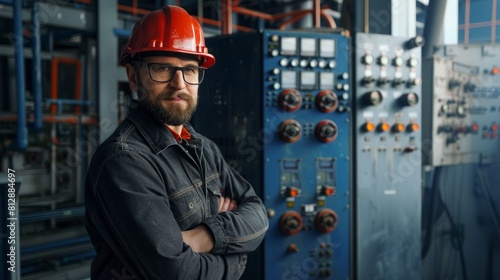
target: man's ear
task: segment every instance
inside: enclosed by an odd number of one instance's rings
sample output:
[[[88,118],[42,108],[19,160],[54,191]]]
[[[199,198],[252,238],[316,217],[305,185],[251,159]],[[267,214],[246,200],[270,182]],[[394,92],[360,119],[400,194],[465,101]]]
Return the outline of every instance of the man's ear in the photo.
[[[129,63],[127,64],[126,65],[126,73],[128,78],[129,86],[132,92],[136,92],[138,90],[138,86],[139,84],[137,80],[138,76],[138,73],[136,73],[136,69],[138,69],[131,64]]]

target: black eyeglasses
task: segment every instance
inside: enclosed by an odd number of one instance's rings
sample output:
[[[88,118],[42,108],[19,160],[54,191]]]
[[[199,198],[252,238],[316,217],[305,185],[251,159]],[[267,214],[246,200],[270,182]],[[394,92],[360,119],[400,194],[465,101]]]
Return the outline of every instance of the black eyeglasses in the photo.
[[[187,84],[194,85],[199,85],[203,80],[206,68],[198,67],[195,66],[177,67],[168,64],[158,63],[146,63],[149,73],[150,77],[153,81],[158,82],[164,83],[169,82],[173,79],[177,71],[180,70],[182,74],[184,80]],[[144,63],[141,61],[141,65]]]

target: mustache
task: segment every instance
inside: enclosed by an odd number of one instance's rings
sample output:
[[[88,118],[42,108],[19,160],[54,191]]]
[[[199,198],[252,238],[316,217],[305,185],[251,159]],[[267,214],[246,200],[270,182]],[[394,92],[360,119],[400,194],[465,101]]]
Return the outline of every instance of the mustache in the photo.
[[[169,92],[162,94],[157,98],[161,99],[175,99],[190,100],[192,99],[191,95],[188,94],[183,92]]]

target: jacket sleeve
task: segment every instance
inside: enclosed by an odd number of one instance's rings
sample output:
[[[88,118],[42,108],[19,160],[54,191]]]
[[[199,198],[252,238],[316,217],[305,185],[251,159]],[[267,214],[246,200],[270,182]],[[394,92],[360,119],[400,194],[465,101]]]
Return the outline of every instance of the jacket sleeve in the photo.
[[[98,166],[93,166],[87,178],[87,187],[96,201],[96,208],[92,220],[97,231],[108,231],[100,233],[106,243],[113,244],[112,249],[117,256],[132,271],[140,275],[139,279],[238,279],[242,272],[242,267],[238,265],[241,254],[220,255],[193,252],[183,241],[181,232],[170,209],[168,198],[164,185],[153,164],[138,154],[123,151],[106,159],[102,159]]]
[[[212,216],[203,221],[213,232],[215,243],[212,252],[216,254],[247,253],[254,251],[260,245],[264,238],[268,227],[268,220],[265,208],[263,202],[256,194],[252,186],[237,172],[226,163],[216,145],[212,143],[210,149],[215,153],[216,161],[218,165],[218,169],[221,174],[220,178],[222,187],[224,191],[224,195],[228,196],[237,201],[238,206],[236,210],[223,212]]]

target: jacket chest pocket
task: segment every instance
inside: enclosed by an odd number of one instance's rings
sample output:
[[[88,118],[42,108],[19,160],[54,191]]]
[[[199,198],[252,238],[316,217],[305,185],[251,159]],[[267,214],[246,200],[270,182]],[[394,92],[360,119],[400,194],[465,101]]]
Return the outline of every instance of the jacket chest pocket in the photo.
[[[181,230],[187,230],[201,223],[203,218],[203,211],[205,207],[204,200],[201,194],[200,185],[183,188],[172,195],[169,199],[170,204],[170,208]]]
[[[217,180],[214,180],[207,182],[207,187],[209,203],[210,203],[210,215],[214,215],[218,213],[219,205],[222,194],[221,188],[219,184],[218,185]]]

